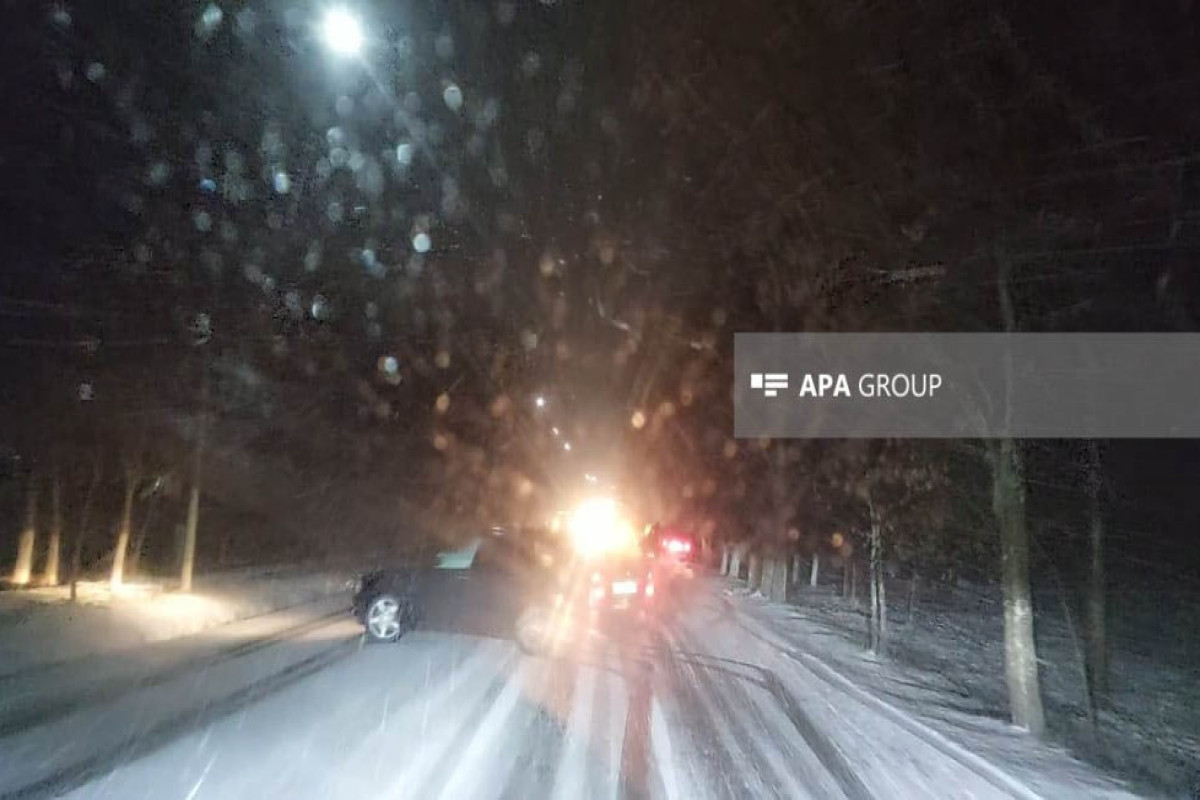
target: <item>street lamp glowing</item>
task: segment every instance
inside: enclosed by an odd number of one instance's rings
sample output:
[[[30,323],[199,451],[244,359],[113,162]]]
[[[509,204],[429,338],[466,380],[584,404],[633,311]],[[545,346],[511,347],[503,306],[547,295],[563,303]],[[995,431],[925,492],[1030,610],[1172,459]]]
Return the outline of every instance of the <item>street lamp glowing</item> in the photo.
[[[359,20],[344,8],[333,8],[328,11],[322,23],[322,33],[326,46],[336,54],[344,56],[355,56],[361,51],[364,39],[362,28]]]
[[[564,451],[570,452],[571,450],[571,444],[568,442],[564,442],[563,447]]]
[[[546,404],[545,396],[540,395],[535,398],[535,404],[537,408],[544,408]]]

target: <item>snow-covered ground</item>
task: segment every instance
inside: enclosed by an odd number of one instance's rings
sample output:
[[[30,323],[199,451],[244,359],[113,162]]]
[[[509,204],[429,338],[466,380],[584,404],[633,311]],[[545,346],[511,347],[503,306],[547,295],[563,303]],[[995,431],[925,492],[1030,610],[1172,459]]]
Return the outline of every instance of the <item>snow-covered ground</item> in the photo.
[[[918,602],[911,621],[903,601],[892,608],[890,660],[882,664],[863,650],[867,630],[862,611],[827,588],[795,588],[791,605],[770,604],[758,597],[748,597],[739,583],[729,583],[729,592],[746,618],[759,621],[788,647],[818,658],[859,685],[900,706],[951,737],[961,739],[1037,784],[1037,775],[1069,773],[1067,767],[1042,768],[1047,749],[1030,752],[1023,737],[1006,725],[1001,608],[997,597],[983,587],[956,587],[942,602]],[[1139,793],[1176,798],[1200,798],[1200,714],[1200,671],[1195,667],[1199,642],[1194,635],[1179,636],[1179,630],[1197,630],[1166,614],[1168,605],[1150,589],[1114,597],[1110,626],[1113,691],[1112,709],[1100,713],[1098,731],[1089,723],[1077,637],[1056,597],[1040,598],[1037,628],[1042,682],[1052,741],[1063,751],[1121,777]]]
[[[612,638],[589,638],[561,660],[525,656],[502,633],[511,626],[504,609],[517,596],[496,576],[449,575],[426,599],[437,608],[427,627],[390,646],[359,647],[353,621],[330,619],[248,654],[175,673],[106,703],[93,703],[68,720],[0,740],[0,796],[35,796],[70,788],[74,798],[358,798],[362,797],[495,798],[882,798],[1120,798],[1130,796],[1092,771],[1011,731],[983,729],[965,747],[914,720],[901,703],[885,703],[850,680],[851,671],[828,666],[760,601],[731,597],[723,580],[689,581],[671,613],[649,627],[621,626]],[[903,702],[921,701],[919,692],[904,690]],[[500,635],[465,635],[464,628]],[[811,629],[808,640],[831,632]]]
[[[166,590],[153,583],[130,583],[114,595],[106,583],[80,582],[77,602],[70,603],[68,587],[44,588],[0,593],[0,678],[37,667],[135,648],[150,643],[187,636],[240,620],[308,602],[344,590],[353,571],[278,567],[269,569],[249,569],[198,576],[193,593],[186,595]]]

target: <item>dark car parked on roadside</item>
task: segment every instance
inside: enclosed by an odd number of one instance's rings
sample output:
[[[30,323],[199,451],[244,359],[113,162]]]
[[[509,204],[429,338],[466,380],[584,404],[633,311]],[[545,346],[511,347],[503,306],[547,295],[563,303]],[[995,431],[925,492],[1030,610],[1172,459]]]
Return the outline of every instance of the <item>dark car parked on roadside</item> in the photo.
[[[366,573],[359,580],[353,600],[352,610],[355,616],[364,627],[367,638],[375,642],[395,642],[418,624],[423,615],[423,608],[417,596],[421,570],[413,568],[399,568],[387,570],[381,569]]]

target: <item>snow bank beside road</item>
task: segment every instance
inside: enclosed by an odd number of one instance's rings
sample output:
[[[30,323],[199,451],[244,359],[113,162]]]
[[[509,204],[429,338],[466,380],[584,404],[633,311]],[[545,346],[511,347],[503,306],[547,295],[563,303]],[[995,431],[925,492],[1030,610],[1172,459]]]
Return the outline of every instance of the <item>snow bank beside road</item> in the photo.
[[[1032,794],[1048,798],[1133,798],[1133,793],[1062,751],[1035,739],[998,720],[982,717],[948,676],[875,659],[858,644],[856,633],[826,621],[806,616],[796,607],[769,603],[759,598],[745,596],[735,583],[726,590],[726,601],[734,613],[743,637],[770,647],[836,689],[878,708],[887,718],[987,778],[994,786],[1005,786],[1013,796]],[[978,655],[965,646],[956,655],[967,664]],[[735,647],[749,650],[754,645],[744,642]],[[1012,787],[1028,787],[1024,792]]]
[[[79,583],[79,601],[71,604],[67,587],[0,593],[0,678],[35,667],[124,650],[155,642],[191,635],[219,626],[345,591],[353,571],[314,571],[309,568],[275,568],[267,570],[244,570],[198,577],[193,594],[183,595],[152,584],[130,584],[115,594],[103,583]]]

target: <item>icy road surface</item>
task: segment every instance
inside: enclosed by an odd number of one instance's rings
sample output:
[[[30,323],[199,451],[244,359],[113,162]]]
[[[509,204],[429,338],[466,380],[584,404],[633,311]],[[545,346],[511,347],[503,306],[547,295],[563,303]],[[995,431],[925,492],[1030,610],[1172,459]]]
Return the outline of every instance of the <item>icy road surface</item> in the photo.
[[[394,645],[360,645],[353,621],[335,620],[287,640],[181,678],[136,690],[121,706],[81,711],[72,728],[49,740],[35,729],[23,734],[40,745],[0,768],[0,797],[48,796],[67,789],[71,798],[298,798],[763,798],[1003,798],[1035,796],[1021,785],[950,752],[746,630],[717,583],[699,579],[679,586],[675,612],[641,629],[628,627],[616,638],[594,638],[565,659],[525,657],[508,638],[520,594],[506,575],[474,572],[445,575],[429,590],[430,615],[425,627]],[[238,680],[267,686],[266,690],[230,694]],[[133,744],[119,744],[133,723],[138,734]],[[198,708],[186,714],[189,697]]]

